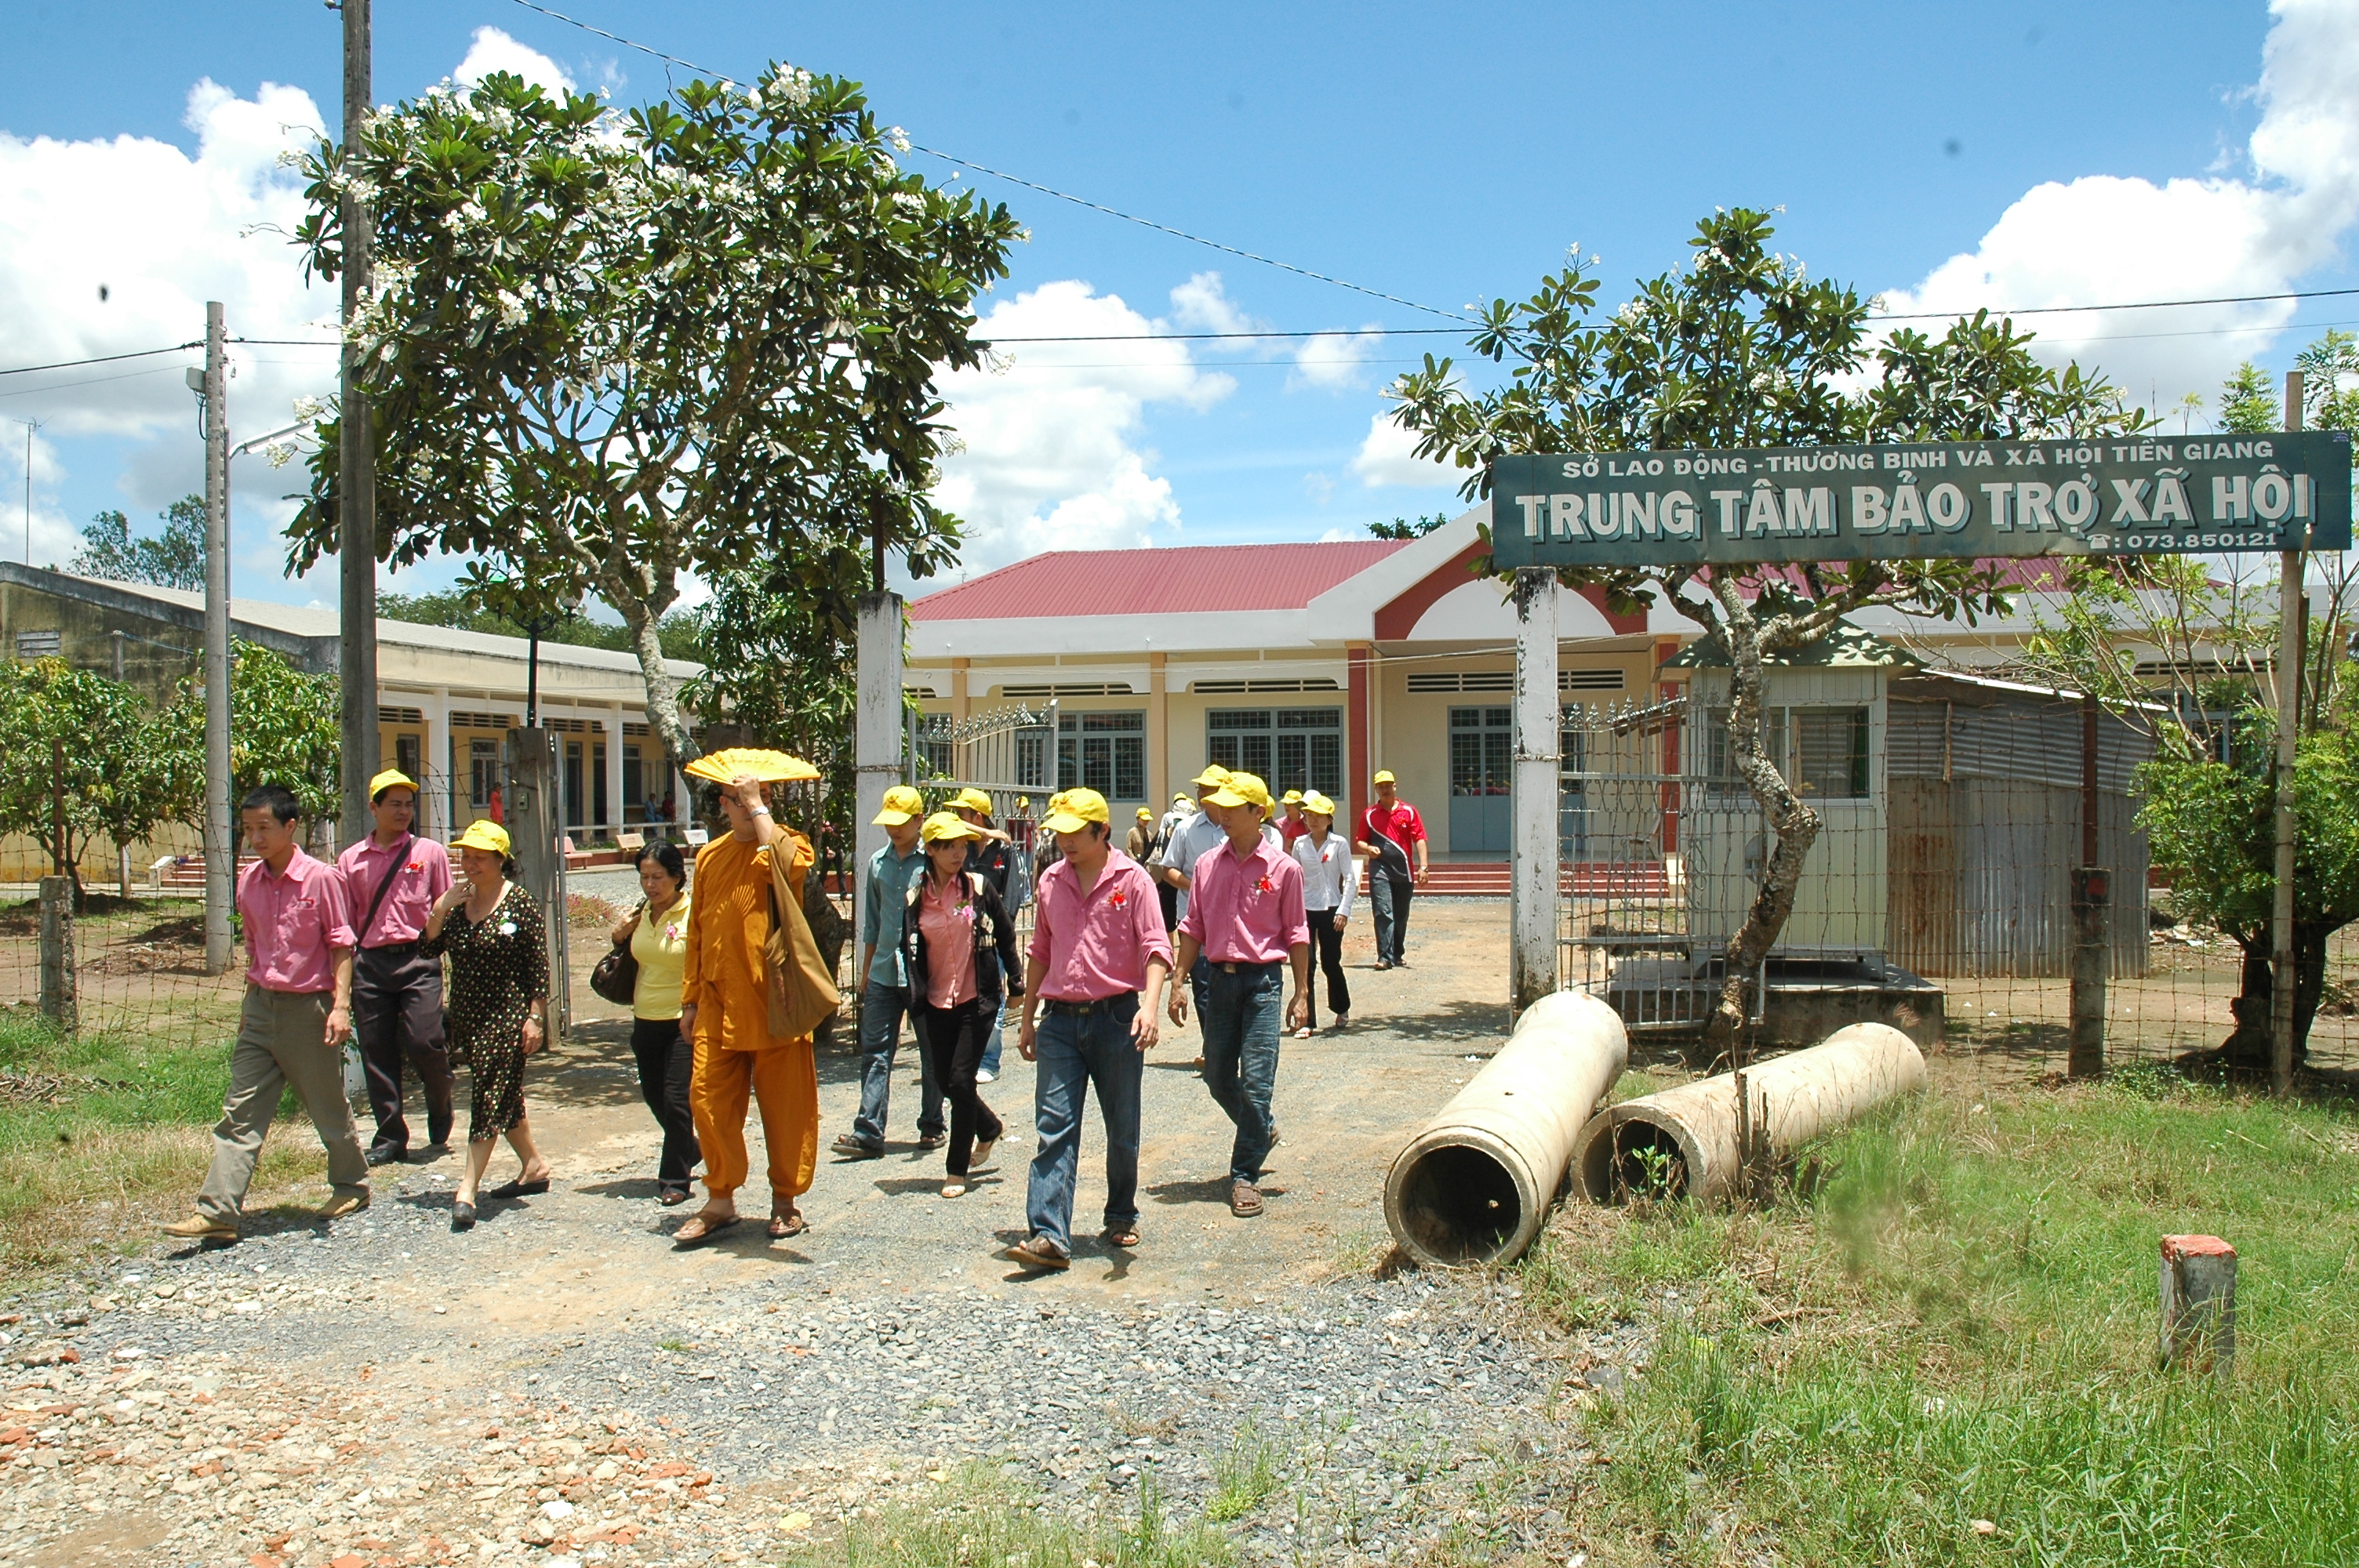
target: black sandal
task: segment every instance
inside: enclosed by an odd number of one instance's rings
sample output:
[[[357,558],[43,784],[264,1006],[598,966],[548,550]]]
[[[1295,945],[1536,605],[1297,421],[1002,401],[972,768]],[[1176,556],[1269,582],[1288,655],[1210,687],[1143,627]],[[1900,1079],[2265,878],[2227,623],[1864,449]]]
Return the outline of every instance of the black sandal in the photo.
[[[482,1195],[491,1199],[507,1201],[526,1196],[544,1195],[549,1191],[551,1179],[546,1177],[530,1182],[512,1180],[488,1190]]]

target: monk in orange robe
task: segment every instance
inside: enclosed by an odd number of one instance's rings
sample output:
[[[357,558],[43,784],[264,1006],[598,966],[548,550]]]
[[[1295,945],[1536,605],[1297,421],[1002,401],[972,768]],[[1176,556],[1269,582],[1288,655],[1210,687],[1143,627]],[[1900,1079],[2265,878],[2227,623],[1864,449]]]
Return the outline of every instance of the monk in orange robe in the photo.
[[[819,1147],[818,1098],[812,1038],[770,1035],[764,942],[769,930],[773,857],[790,856],[788,874],[798,899],[815,859],[808,838],[774,822],[766,784],[742,775],[720,790],[721,808],[731,832],[705,846],[697,856],[686,946],[681,1027],[694,1045],[690,1105],[705,1162],[706,1205],[674,1234],[679,1246],[699,1244],[738,1220],[734,1195],[750,1173],[745,1127],[750,1096],[760,1108],[772,1195],[768,1233],[773,1239],[799,1235],[808,1227],[794,1200],[810,1187]]]

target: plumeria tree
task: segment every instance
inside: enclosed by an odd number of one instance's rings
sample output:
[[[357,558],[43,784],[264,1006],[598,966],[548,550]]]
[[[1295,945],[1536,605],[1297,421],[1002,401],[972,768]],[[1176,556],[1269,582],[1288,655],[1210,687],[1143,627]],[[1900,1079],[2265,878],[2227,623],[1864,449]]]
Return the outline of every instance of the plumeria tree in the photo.
[[[774,64],[753,87],[694,81],[662,102],[620,114],[590,94],[554,94],[503,73],[462,92],[441,88],[371,117],[357,146],[320,146],[309,158],[310,211],[298,233],[312,272],[332,278],[343,265],[338,200],[350,190],[374,213],[375,291],[352,325],[377,440],[378,555],[397,568],[440,551],[477,556],[477,579],[527,584],[546,608],[592,593],[620,614],[647,678],[649,719],[679,757],[694,756],[658,634],[688,572],[713,579],[739,569],[841,547],[855,547],[880,589],[888,558],[922,579],[954,558],[960,524],[929,500],[946,438],[935,376],[981,362],[973,309],[977,293],[1003,276],[1018,228],[1004,208],[929,184],[898,165],[899,132],[878,125],[856,83]],[[291,565],[305,568],[336,546],[337,437],[327,429],[313,458],[311,492],[292,527]]]
[[[1397,422],[1417,436],[1416,454],[1469,470],[1462,492],[1470,501],[1486,495],[1492,459],[1541,453],[2083,436],[2143,429],[2150,422],[2101,377],[2041,366],[2012,323],[1978,313],[1935,337],[1908,330],[1870,344],[1867,298],[1769,250],[1774,231],[1765,211],[1723,210],[1698,224],[1688,265],[1647,282],[1610,318],[1593,320],[1599,285],[1593,262],[1577,252],[1527,299],[1492,301],[1470,346],[1480,358],[1509,366],[1506,379],[1484,392],[1470,391],[1450,360],[1432,357],[1395,386]],[[1746,1016],[1746,986],[1791,914],[1802,867],[1822,823],[1775,762],[1763,742],[1764,669],[1771,657],[1828,638],[1850,613],[1874,605],[1966,621],[2006,608],[2003,576],[1990,563],[1949,560],[1831,562],[1712,570],[1695,565],[1564,569],[1567,586],[1600,588],[1617,611],[1667,603],[1725,648],[1734,675],[1727,724],[1731,761],[1777,838],[1752,906],[1726,948],[1723,989],[1705,1033],[1708,1050],[1734,1054]]]

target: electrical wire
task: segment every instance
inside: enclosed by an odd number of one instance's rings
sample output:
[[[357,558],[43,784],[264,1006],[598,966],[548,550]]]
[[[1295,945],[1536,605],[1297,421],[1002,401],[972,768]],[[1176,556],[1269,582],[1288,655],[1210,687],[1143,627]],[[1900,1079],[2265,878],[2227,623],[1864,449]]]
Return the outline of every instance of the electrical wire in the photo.
[[[0,369],[0,375],[16,374],[103,363],[202,348],[202,341],[197,341],[162,348],[157,348],[51,363]]]
[[[1083,208],[1237,257],[1428,314],[1472,324],[1472,319],[1458,311],[1443,309],[1205,237],[912,141],[909,149]],[[732,80],[720,73],[575,18],[531,0],[513,0],[520,6],[699,74],[726,81]]]

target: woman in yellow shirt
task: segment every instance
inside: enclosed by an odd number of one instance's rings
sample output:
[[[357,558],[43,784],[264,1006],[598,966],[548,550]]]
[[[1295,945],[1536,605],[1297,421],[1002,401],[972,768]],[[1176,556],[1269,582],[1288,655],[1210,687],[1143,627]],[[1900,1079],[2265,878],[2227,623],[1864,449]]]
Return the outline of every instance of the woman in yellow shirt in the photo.
[[[634,994],[632,1043],[643,1098],[664,1132],[658,1178],[658,1201],[669,1207],[689,1199],[690,1175],[701,1158],[690,1098],[694,1046],[680,1023],[690,901],[684,890],[686,871],[679,849],[659,838],[639,850],[636,866],[646,903],[614,932],[614,941],[627,941],[638,968]]]

